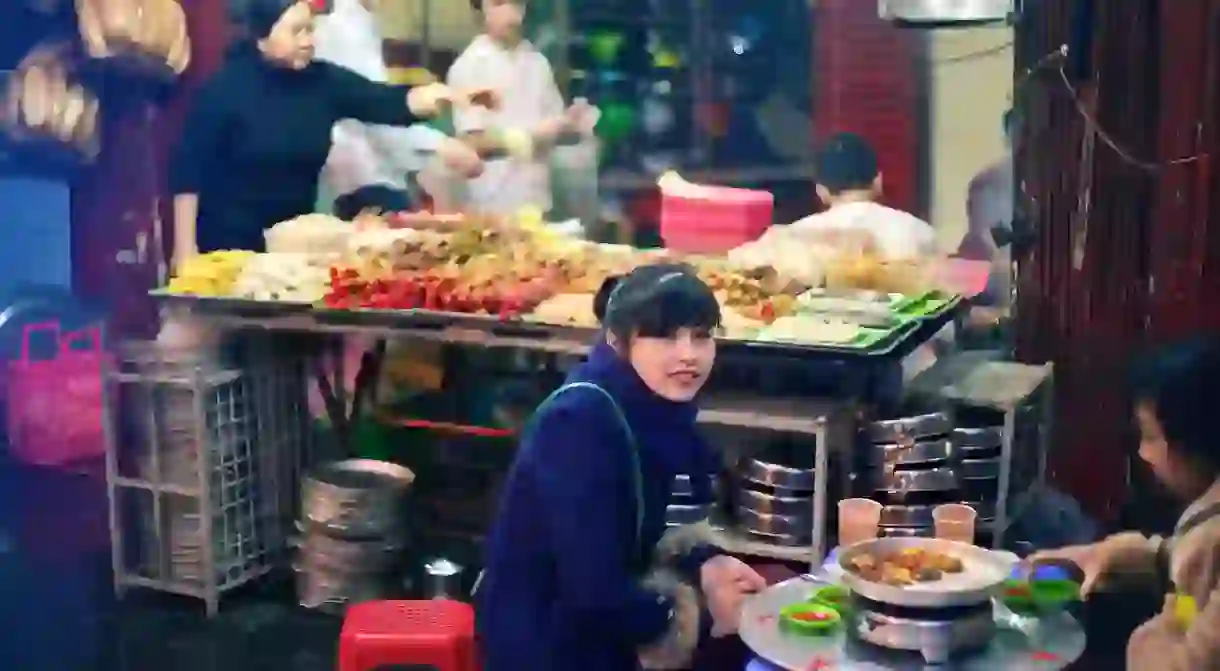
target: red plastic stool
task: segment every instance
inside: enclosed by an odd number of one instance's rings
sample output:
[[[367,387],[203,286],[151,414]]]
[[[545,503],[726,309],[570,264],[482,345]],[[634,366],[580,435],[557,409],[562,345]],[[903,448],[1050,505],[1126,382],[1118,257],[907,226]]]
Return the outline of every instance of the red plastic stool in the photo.
[[[347,611],[340,637],[338,671],[371,671],[385,665],[415,665],[432,666],[438,671],[478,671],[474,642],[474,610],[465,603],[447,600],[423,601],[374,601],[353,605]]]

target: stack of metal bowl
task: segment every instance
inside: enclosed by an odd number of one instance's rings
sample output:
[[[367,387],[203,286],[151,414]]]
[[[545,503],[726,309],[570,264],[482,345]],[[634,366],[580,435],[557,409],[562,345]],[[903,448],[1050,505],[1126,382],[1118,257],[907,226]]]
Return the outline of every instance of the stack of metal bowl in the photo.
[[[936,411],[871,422],[865,426],[868,443],[855,473],[856,489],[882,503],[881,532],[883,536],[927,536],[933,531],[932,510],[938,504],[961,501],[962,493],[951,434],[954,428],[952,418],[947,412]]]
[[[680,474],[675,476],[673,488],[666,512],[667,527],[673,527],[701,522],[710,518],[717,503],[715,498],[719,489],[719,480],[715,475],[695,476],[687,474]],[[696,495],[695,488],[692,483],[692,477],[704,477],[709,478],[713,501],[700,501]]]
[[[736,494],[738,521],[742,529],[751,539],[776,545],[794,547],[809,545],[812,539],[813,518],[814,470],[810,468],[800,468],[750,458],[743,461],[740,467],[740,485]]]
[[[391,589],[393,574],[401,562],[406,522],[406,494],[415,476],[406,468],[386,462],[358,459],[330,463],[317,468],[304,479],[302,490],[302,517],[298,524],[297,554],[295,564],[298,598],[302,606],[340,613],[350,603],[385,598]]]

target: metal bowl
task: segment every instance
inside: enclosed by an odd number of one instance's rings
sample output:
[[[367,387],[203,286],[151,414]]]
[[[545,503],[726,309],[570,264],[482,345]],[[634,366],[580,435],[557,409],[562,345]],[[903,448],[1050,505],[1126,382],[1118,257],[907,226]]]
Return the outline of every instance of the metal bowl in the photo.
[[[812,499],[809,495],[801,496],[778,496],[754,491],[743,487],[738,493],[738,508],[757,513],[777,515],[810,515],[812,511]]]
[[[950,436],[954,446],[963,451],[987,450],[1000,448],[1003,440],[1003,428],[996,426],[991,427],[955,427]]]
[[[866,433],[872,443],[890,443],[913,439],[917,440],[948,435],[953,428],[952,420],[946,412],[934,412],[911,416],[870,422],[865,427]]]
[[[797,491],[812,491],[814,487],[814,470],[794,468],[765,462],[757,459],[747,459],[742,463],[741,474],[743,478],[763,486],[779,488]]]
[[[960,487],[959,479],[954,469],[950,468],[933,468],[924,470],[902,470],[880,469],[873,475],[872,490],[889,493],[953,491]]]
[[[692,505],[670,504],[666,510],[666,522],[679,525],[698,523],[708,518],[713,508],[713,504],[698,504]]]
[[[876,464],[907,465],[940,463],[947,461],[953,456],[954,450],[952,443],[946,439],[901,443],[885,443],[868,446],[871,463]]]
[[[790,536],[796,538],[808,538],[812,536],[812,523],[810,515],[779,515],[762,513],[743,509],[738,511],[742,526],[748,531],[765,534]]]

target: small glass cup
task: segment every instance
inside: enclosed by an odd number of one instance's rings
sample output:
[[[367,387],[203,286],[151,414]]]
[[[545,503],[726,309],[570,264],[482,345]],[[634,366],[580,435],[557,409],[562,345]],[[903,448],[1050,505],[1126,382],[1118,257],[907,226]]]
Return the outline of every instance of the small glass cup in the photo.
[[[838,520],[839,542],[840,546],[846,546],[878,537],[882,505],[874,500],[863,498],[852,498],[841,500],[838,504]]]
[[[969,505],[956,503],[938,505],[934,508],[932,514],[935,534],[937,538],[974,544],[977,514],[975,509]]]

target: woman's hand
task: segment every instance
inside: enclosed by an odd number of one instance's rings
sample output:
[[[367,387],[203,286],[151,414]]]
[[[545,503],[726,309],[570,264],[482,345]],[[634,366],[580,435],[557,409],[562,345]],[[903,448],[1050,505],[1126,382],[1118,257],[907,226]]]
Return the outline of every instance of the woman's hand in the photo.
[[[407,104],[411,113],[418,118],[429,118],[437,116],[446,110],[452,102],[453,94],[447,85],[439,83],[433,83],[411,88],[407,95]]]
[[[452,138],[446,138],[439,146],[436,153],[441,159],[447,169],[468,179],[477,177],[483,172],[484,164],[476,150],[460,140]]]
[[[705,562],[700,569],[701,588],[713,620],[712,637],[723,637],[737,633],[742,604],[746,596],[762,591],[767,585],[766,580],[742,561],[727,555],[718,555]]]

